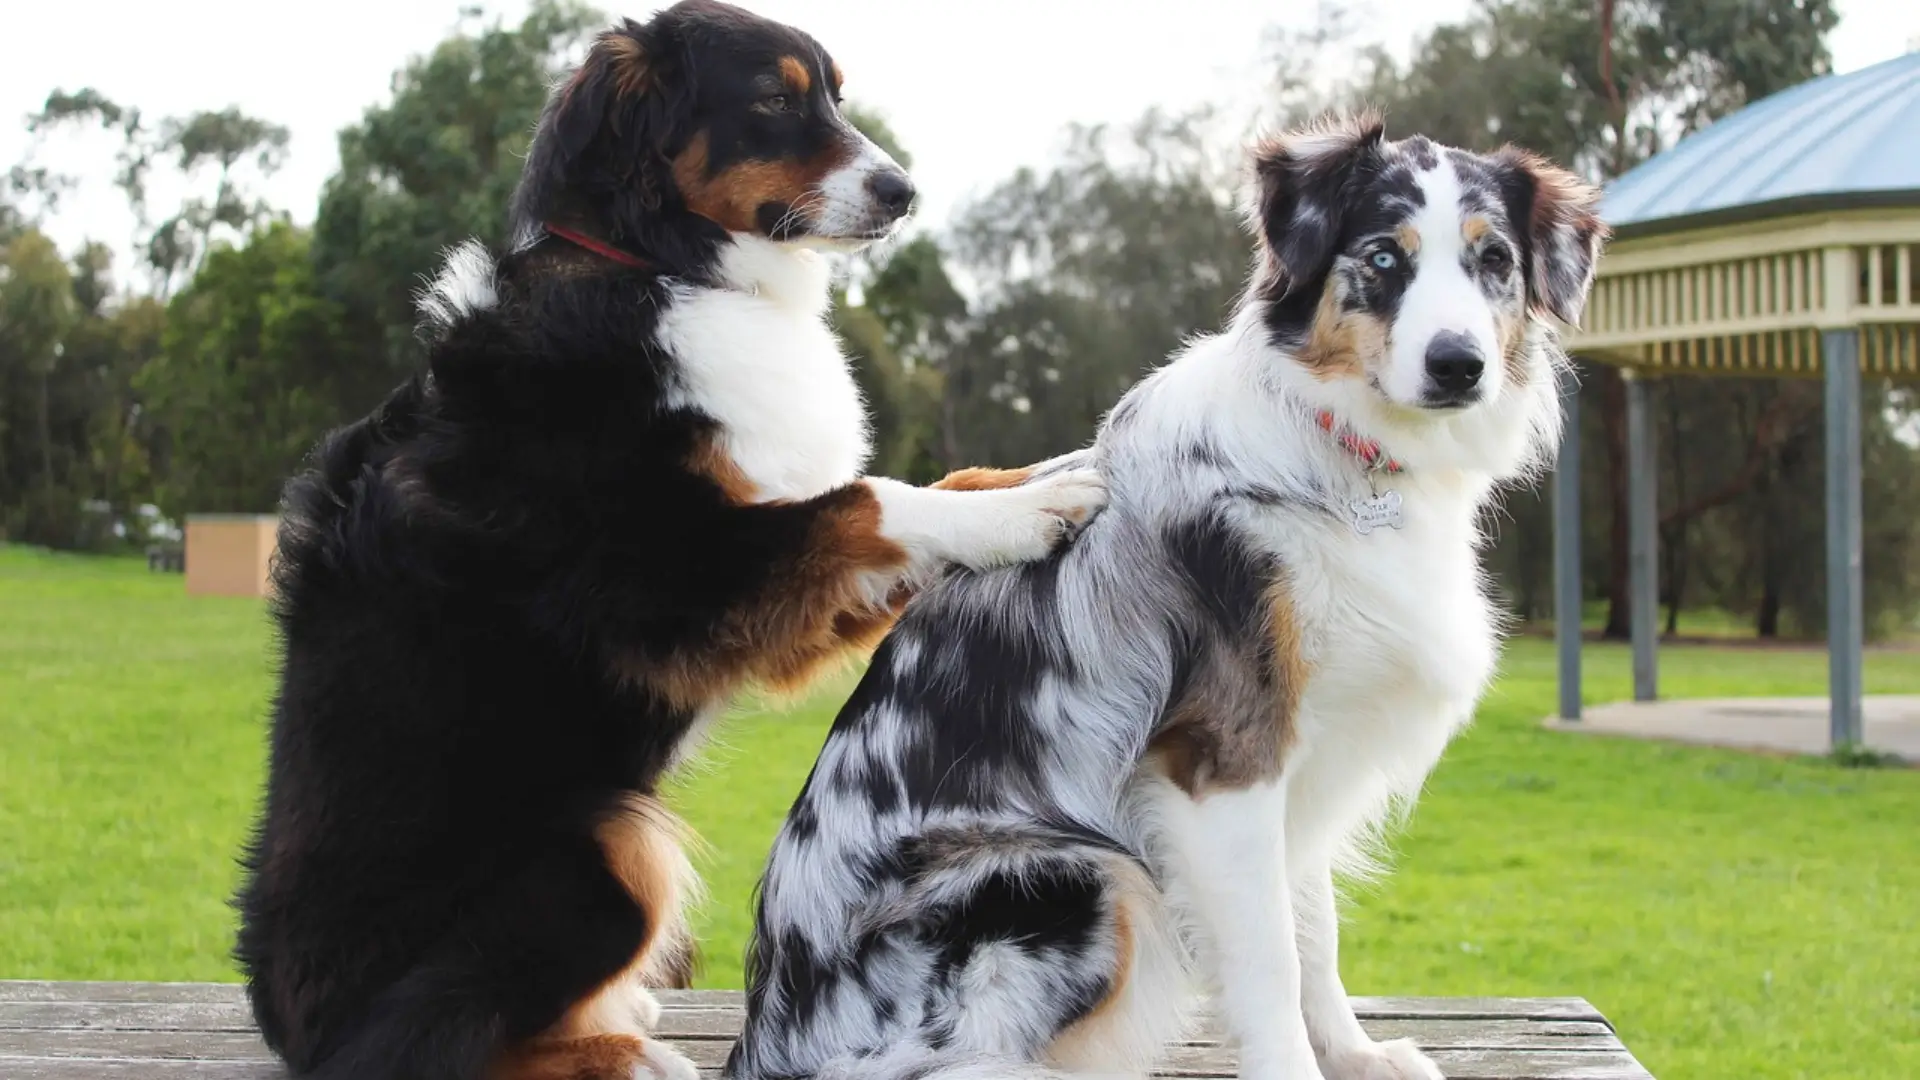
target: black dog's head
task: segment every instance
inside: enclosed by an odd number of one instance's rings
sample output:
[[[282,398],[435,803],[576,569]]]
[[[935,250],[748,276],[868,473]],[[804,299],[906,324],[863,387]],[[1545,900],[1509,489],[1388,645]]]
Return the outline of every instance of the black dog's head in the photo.
[[[1416,137],[1390,142],[1378,117],[1364,114],[1267,139],[1255,149],[1252,216],[1262,252],[1254,293],[1275,336],[1322,383],[1364,388],[1405,409],[1453,411],[1497,399],[1504,389],[1544,376],[1545,353],[1526,347],[1528,322],[1545,316],[1577,324],[1607,231],[1596,213],[1599,192],[1564,169],[1516,148],[1481,155]]]
[[[915,190],[903,170],[845,119],[839,108],[842,74],[825,49],[805,33],[715,0],[684,0],[643,24],[627,20],[601,33],[580,68],[553,93],[539,124],[512,210],[515,235],[526,235],[546,223],[564,224],[674,265],[734,233],[815,246],[853,248],[886,236],[906,217]]]

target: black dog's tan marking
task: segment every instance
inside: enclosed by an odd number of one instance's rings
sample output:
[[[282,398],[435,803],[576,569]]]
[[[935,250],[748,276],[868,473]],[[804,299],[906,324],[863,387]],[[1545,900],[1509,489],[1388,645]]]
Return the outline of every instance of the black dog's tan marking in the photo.
[[[782,213],[797,204],[831,172],[847,164],[847,150],[838,146],[825,147],[809,158],[797,161],[745,160],[719,167],[712,162],[709,133],[700,132],[674,162],[674,179],[692,211],[733,231],[753,231],[771,206]]]

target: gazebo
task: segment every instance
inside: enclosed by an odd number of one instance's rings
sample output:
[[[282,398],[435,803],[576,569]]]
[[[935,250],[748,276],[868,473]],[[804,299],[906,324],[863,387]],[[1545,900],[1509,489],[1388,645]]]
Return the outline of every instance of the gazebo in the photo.
[[[1656,699],[1657,491],[1648,381],[1668,376],[1729,374],[1824,379],[1831,742],[1836,746],[1862,741],[1862,580],[1860,380],[1920,377],[1920,52],[1845,75],[1820,78],[1759,101],[1687,138],[1608,185],[1600,213],[1615,231],[1581,325],[1567,342],[1574,356],[1624,369],[1629,470],[1630,608],[1635,700]],[[1581,605],[1578,398],[1568,393],[1569,425],[1559,453],[1553,494],[1561,720],[1576,721],[1580,714]]]

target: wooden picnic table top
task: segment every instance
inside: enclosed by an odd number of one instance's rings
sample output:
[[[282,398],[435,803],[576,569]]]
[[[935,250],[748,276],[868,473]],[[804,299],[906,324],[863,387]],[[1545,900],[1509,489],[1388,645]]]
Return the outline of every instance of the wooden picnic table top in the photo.
[[[284,1080],[284,1074],[257,1035],[240,986],[230,984],[0,981],[0,1076],[8,1080],[92,1080],[119,1076],[147,1080]],[[1605,1017],[1581,998],[1355,998],[1355,1007],[1368,1031],[1378,1038],[1411,1037],[1428,1052],[1451,1080],[1652,1080],[1650,1075],[1621,1043]],[[660,992],[664,1011],[658,1035],[672,1041],[711,1077],[716,1075],[742,1022],[742,994],[730,991]],[[1219,1045],[1217,1029],[1204,1021],[1190,1039],[1171,1048],[1156,1075],[1200,1080],[1235,1076],[1234,1055]]]

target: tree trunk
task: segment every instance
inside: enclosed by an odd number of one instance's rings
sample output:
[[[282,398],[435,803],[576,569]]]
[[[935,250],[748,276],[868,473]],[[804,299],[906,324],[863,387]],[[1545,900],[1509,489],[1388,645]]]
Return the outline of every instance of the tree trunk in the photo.
[[[1688,532],[1685,519],[1681,519],[1668,528],[1661,528],[1662,580],[1668,589],[1665,634],[1671,637],[1678,633],[1678,616],[1684,601],[1686,578]],[[1668,421],[1666,433],[1659,447],[1671,461],[1671,486],[1676,504],[1685,505],[1688,493],[1685,446],[1686,442],[1681,425],[1681,396],[1671,388],[1660,396],[1665,405]]]
[[[1678,616],[1682,606],[1686,581],[1684,569],[1686,561],[1684,557],[1687,531],[1684,522],[1671,530],[1670,535],[1662,537],[1664,566],[1662,572],[1667,591],[1667,609],[1664,634],[1674,636],[1678,631]]]
[[[41,459],[44,506],[43,512],[51,512],[54,498],[54,486],[51,447],[50,414],[50,370],[43,370],[40,374],[40,391],[38,408],[39,447]]]
[[[1629,154],[1627,143],[1627,107],[1616,79],[1613,65],[1616,0],[1599,0],[1598,14],[1600,38],[1599,59],[1600,75],[1607,101],[1609,116],[1614,135],[1613,158],[1611,176],[1616,177],[1623,174],[1628,168]]]
[[[1536,586],[1531,545],[1524,537],[1517,543],[1515,573],[1517,580],[1517,595],[1515,601],[1522,620],[1529,623],[1540,617],[1539,591]],[[1538,533],[1530,533],[1525,535],[1538,535]]]
[[[1778,638],[1782,600],[1775,558],[1770,550],[1765,557],[1762,590],[1756,621],[1756,633],[1758,638],[1770,640]]]
[[[943,471],[950,471],[964,467],[961,462],[954,397],[943,380],[942,387],[940,435]]]
[[[1625,383],[1618,368],[1602,365],[1598,367],[1601,410],[1608,470],[1609,548],[1607,584],[1608,614],[1601,636],[1606,639],[1623,640],[1630,636],[1630,555],[1628,473],[1626,427]]]

